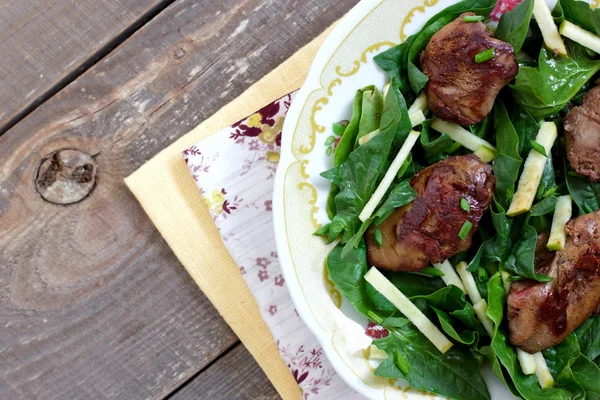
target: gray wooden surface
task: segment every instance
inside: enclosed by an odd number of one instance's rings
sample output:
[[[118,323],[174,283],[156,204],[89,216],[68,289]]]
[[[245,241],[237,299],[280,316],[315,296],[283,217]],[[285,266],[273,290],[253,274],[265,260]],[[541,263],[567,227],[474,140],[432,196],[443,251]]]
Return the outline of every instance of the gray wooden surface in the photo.
[[[254,361],[181,266],[121,180],[251,85],[349,10],[357,0],[222,0],[115,0],[96,2],[85,0],[0,0],[0,55],[8,50],[19,54],[0,58],[0,128],[9,127],[0,137],[0,399],[199,398],[277,398],[277,394]],[[94,190],[81,196],[82,201],[66,206],[43,199],[53,188],[52,174],[72,173],[78,169],[53,154],[62,149],[77,149],[98,174]],[[43,84],[38,81],[40,65],[49,81]],[[88,181],[79,176],[76,184],[83,192]],[[38,171],[41,163],[50,169]]]

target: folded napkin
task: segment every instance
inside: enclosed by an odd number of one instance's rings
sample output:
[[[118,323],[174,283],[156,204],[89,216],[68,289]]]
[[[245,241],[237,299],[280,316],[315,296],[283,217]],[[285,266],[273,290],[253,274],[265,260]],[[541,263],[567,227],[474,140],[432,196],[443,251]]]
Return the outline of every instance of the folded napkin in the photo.
[[[286,399],[301,398],[301,392],[295,379],[280,355],[279,349],[261,315],[260,310],[243,277],[238,266],[231,258],[217,230],[212,216],[209,212],[182,156],[182,152],[212,134],[255,112],[259,104],[266,104],[299,88],[304,81],[315,54],[332,29],[329,29],[255,84],[239,97],[160,153],[127,178],[125,182],[183,265],[253,356],[282,397]]]
[[[238,265],[241,273],[258,304],[262,317],[266,322],[276,341],[282,358],[301,388],[305,399],[361,398],[340,379],[325,357],[318,342],[298,316],[288,292],[278,259],[272,221],[272,198],[275,173],[278,164],[283,123],[295,92],[277,100],[245,119],[190,147],[183,152],[183,156],[221,235],[226,247]]]

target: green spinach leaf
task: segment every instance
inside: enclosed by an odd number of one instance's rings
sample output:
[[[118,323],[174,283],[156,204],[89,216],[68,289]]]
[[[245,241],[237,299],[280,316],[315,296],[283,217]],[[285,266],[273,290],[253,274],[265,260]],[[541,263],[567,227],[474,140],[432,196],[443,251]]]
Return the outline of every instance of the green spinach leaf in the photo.
[[[538,67],[522,65],[514,83],[511,88],[514,99],[535,118],[544,118],[559,111],[576,96],[579,91],[583,86],[594,74],[600,70],[600,60],[590,59],[584,47],[569,40],[564,40],[570,57],[554,57],[548,49],[542,48],[538,61]]]
[[[591,360],[595,360],[600,354],[600,319],[599,315],[594,317],[590,318],[575,330],[575,333],[582,353]]]
[[[565,18],[569,21],[577,25],[586,30],[600,36],[600,10],[591,8],[588,2],[577,0],[560,0],[559,3],[562,9]]]
[[[515,54],[519,52],[525,41],[528,32],[533,10],[533,0],[524,0],[512,10],[502,15],[495,33],[496,38],[509,43],[514,47]]]
[[[376,375],[388,378],[405,378],[413,388],[429,391],[458,400],[489,400],[490,396],[485,383],[480,373],[478,364],[468,349],[455,346],[444,354],[440,353],[427,338],[409,323],[401,327],[388,329],[390,334],[384,338],[374,341],[375,345],[388,354],[388,359],[384,360],[375,372]]]

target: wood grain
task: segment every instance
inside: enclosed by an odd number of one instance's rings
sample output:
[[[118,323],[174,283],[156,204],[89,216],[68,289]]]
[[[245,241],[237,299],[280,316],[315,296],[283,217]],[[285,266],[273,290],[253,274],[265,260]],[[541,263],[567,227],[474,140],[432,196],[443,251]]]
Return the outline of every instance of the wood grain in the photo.
[[[277,393],[248,351],[240,344],[224,355],[213,364],[168,399],[173,400],[221,399],[234,400],[260,400],[281,399]]]
[[[110,0],[106,1],[86,0],[6,0],[0,3],[0,53],[2,57],[0,64],[0,132],[16,118],[38,103],[47,93],[81,68],[90,60],[105,52],[112,42],[123,35],[127,36],[127,32],[173,1],[171,0]]]
[[[0,327],[0,398],[91,398],[160,398],[191,377],[233,343],[235,339],[181,267],[123,183],[121,179],[236,96],[344,14],[357,0],[316,0],[301,2],[294,0],[178,0],[110,54],[0,138]],[[75,149],[92,156],[97,168],[97,183],[92,193],[83,201],[66,207],[45,202],[35,189],[35,178],[41,161],[60,149]]]

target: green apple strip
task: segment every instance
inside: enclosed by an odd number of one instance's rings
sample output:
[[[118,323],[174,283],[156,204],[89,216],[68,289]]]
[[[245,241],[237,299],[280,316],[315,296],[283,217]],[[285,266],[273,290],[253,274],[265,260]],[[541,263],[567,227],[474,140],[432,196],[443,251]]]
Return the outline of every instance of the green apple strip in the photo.
[[[564,56],[568,56],[566,48],[557,28],[546,0],[534,0],[533,14],[537,22],[543,37],[545,45],[555,53]]]
[[[486,300],[482,299],[474,304],[473,308],[479,320],[482,324],[487,333],[492,337],[494,336],[494,325],[492,321],[487,314],[488,309],[488,305]]]
[[[393,182],[398,172],[406,160],[412,149],[416,143],[421,133],[416,131],[411,131],[407,137],[402,147],[374,193],[364,208],[358,218],[363,222],[369,219]]]
[[[571,218],[572,214],[572,200],[570,195],[558,197],[553,218],[550,236],[547,244],[547,248],[552,251],[556,251],[563,250],[566,242],[566,232],[565,228],[567,223]]]
[[[507,215],[512,217],[530,211],[547,161],[547,157],[532,149],[529,154],[525,162],[523,171],[519,180],[518,188],[513,198],[510,206]],[[550,154],[552,148],[557,136],[557,130],[556,125],[552,122],[544,122],[536,138],[536,142],[544,147],[546,154]]]
[[[457,265],[456,269],[464,285],[466,292],[469,296],[473,304],[478,303],[482,298],[480,294],[475,281],[471,273],[467,270],[468,266],[466,262],[462,262]]]
[[[369,271],[364,278],[368,282],[381,294],[397,308],[408,320],[414,324],[421,333],[430,340],[435,347],[442,353],[445,353],[454,345],[422,312],[399,290],[382,274],[377,269],[373,267]]]
[[[444,121],[440,119],[435,119],[432,123],[431,127],[438,132],[446,134],[466,148],[476,153],[481,158],[483,162],[488,163],[494,159],[496,155],[496,149],[493,145],[473,134],[459,125],[451,122]]]
[[[380,134],[380,129],[375,130],[363,136],[359,139],[359,145],[363,145],[368,142],[372,139]]]
[[[561,25],[559,31],[562,35],[592,50],[597,53],[600,53],[600,37],[570,22],[565,20]]]
[[[408,110],[409,115],[410,114],[417,111],[426,112],[424,111],[428,109],[428,104],[426,96],[424,92],[420,92],[422,93],[419,95],[415,101]]]
[[[536,373],[537,369],[537,361],[535,356],[524,351],[519,348],[516,348],[517,356],[522,370],[525,375],[532,375]]]
[[[448,260],[447,260],[440,264],[434,262],[433,266],[445,275],[440,278],[448,285],[455,285],[465,293],[467,293],[462,281],[454,268]]]
[[[533,355],[536,361],[536,374],[540,385],[542,389],[553,387],[555,382],[543,356],[542,352],[538,352]]]

